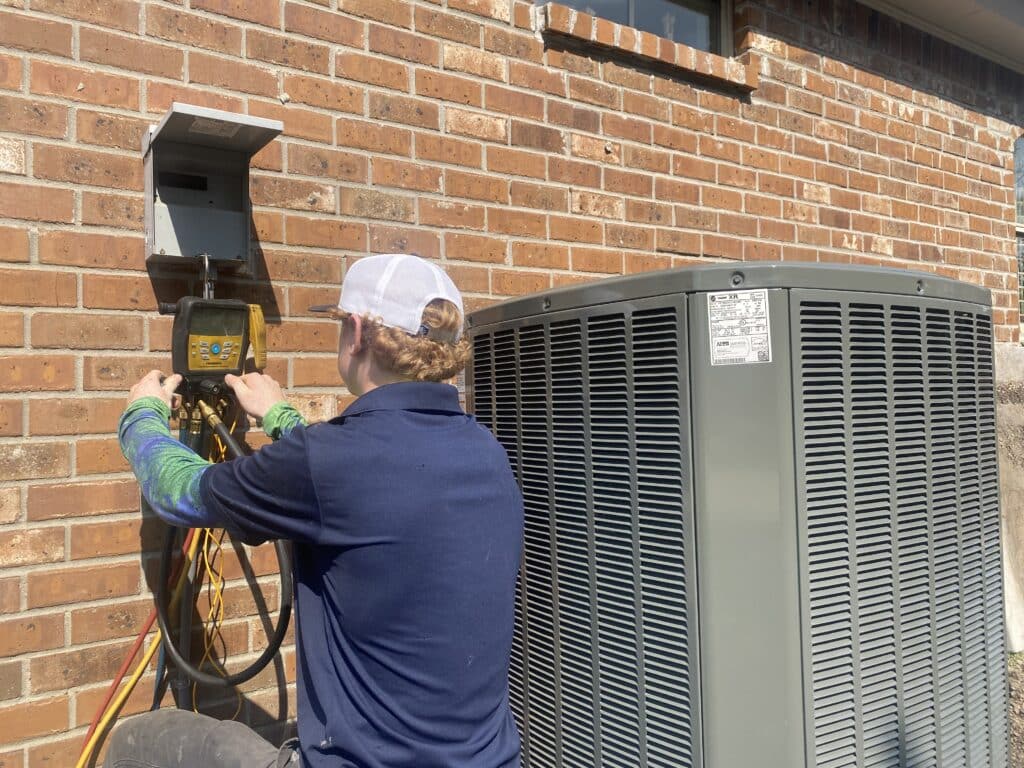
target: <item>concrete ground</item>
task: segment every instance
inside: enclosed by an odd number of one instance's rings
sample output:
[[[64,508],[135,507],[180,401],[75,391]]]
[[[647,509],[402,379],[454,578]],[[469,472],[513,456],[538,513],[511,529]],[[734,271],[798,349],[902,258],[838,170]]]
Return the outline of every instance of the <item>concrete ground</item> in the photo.
[[[1010,731],[1010,768],[1024,768],[1024,653],[1010,655],[1009,666],[1009,688],[1010,698],[1009,709]]]

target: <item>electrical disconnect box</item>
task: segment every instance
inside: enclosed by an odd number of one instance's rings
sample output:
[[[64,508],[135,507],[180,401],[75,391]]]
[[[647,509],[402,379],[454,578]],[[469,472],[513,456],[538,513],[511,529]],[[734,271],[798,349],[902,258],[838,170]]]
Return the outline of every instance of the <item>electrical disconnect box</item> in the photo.
[[[251,158],[283,130],[282,122],[183,104],[175,103],[159,123],[144,134],[142,144],[145,184],[145,223],[147,259],[172,264],[204,257],[218,266],[237,267],[248,265],[250,233],[249,169]]]
[[[1007,763],[1007,697],[994,388],[992,317],[989,292],[966,284],[902,271],[814,265],[739,265],[645,274],[531,296],[479,311],[468,319],[475,354],[468,381],[471,407],[504,444],[523,490],[526,511],[525,554],[520,576],[510,688],[529,768],[716,768],[1005,767]]]

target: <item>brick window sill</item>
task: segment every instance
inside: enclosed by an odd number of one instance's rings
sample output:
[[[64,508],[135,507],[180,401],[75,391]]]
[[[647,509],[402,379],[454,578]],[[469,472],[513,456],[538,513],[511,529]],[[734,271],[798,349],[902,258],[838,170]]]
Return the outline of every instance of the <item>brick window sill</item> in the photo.
[[[534,30],[542,34],[563,36],[588,42],[592,45],[647,60],[720,86],[745,92],[757,90],[759,83],[759,63],[756,56],[748,52],[737,58],[727,58],[696,49],[653,34],[613,22],[555,3],[549,3],[535,7]]]

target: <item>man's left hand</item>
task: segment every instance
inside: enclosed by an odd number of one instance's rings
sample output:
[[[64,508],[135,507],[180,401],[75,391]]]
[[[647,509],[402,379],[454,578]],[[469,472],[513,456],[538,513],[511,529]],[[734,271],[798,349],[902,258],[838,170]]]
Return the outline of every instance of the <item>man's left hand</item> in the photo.
[[[129,390],[128,405],[142,398],[152,396],[160,399],[173,409],[174,405],[174,393],[182,379],[182,375],[174,374],[165,378],[163,373],[158,370],[152,370],[141,379]]]

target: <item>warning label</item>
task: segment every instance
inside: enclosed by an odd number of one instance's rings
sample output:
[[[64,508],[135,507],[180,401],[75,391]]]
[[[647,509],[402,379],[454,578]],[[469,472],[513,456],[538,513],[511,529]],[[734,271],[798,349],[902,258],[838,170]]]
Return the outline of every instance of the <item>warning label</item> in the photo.
[[[708,316],[712,366],[771,362],[772,358],[767,290],[708,293]]]
[[[218,120],[202,118],[197,117],[193,120],[188,129],[189,133],[196,133],[224,138],[232,138],[237,134],[241,127],[240,125]]]

